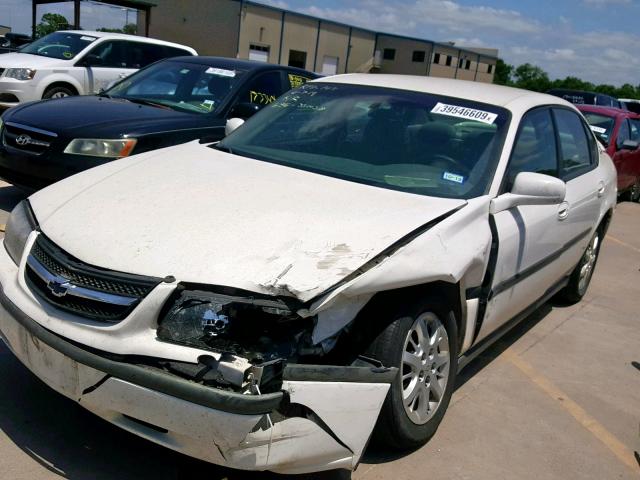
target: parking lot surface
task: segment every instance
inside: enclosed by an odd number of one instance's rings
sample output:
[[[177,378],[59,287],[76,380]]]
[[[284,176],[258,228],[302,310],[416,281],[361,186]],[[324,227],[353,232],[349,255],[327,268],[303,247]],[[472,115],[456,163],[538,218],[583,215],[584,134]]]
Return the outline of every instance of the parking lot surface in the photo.
[[[576,306],[545,305],[463,370],[447,414],[435,437],[423,449],[401,454],[370,448],[352,479],[562,479],[640,479],[640,204],[620,203],[604,245],[590,290],[584,301]],[[0,475],[2,479],[29,480],[65,478],[106,480],[147,479],[256,479],[279,478],[274,474],[231,471],[195,460],[157,446],[109,424],[49,389],[29,373],[0,341]],[[7,213],[25,194],[0,182],[0,223],[6,223]],[[349,479],[348,472],[331,472],[298,478]]]

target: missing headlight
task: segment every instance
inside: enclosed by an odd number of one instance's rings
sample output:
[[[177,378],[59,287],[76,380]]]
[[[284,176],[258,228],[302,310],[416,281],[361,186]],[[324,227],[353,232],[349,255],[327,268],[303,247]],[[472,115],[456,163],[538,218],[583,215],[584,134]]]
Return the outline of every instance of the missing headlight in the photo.
[[[286,359],[296,357],[302,337],[308,337],[313,325],[313,318],[305,319],[295,314],[283,300],[275,298],[270,299],[228,295],[205,291],[193,290],[183,290],[172,299],[169,307],[159,323],[157,334],[160,340],[171,342],[221,353],[228,353],[247,358],[253,365],[278,358]]]

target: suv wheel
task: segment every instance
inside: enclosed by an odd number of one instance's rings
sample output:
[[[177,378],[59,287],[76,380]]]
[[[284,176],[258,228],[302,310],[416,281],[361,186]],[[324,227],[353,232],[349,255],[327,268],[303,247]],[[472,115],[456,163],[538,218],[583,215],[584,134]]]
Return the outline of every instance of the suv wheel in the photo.
[[[75,95],[75,94],[70,88],[61,86],[57,86],[46,90],[43,96],[43,99],[62,98]]]
[[[392,448],[405,449],[412,448],[422,445],[434,435],[447,409],[455,384],[458,357],[457,336],[457,327],[454,317],[448,311],[432,308],[439,304],[438,299],[432,298],[420,303],[413,308],[396,317],[376,339],[370,347],[368,354],[380,361],[385,365],[398,367],[399,373],[392,384],[380,414],[374,433],[376,441]]]

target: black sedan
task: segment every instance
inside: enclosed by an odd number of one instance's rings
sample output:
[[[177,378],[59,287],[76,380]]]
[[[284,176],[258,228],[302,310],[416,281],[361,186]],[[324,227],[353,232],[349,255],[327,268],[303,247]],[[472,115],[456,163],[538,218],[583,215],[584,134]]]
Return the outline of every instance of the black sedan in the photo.
[[[29,103],[6,111],[0,122],[0,178],[25,189],[38,189],[78,172],[119,158],[197,139],[208,142],[218,141],[223,137],[226,119],[236,117],[245,119],[288,90],[319,76],[313,73],[289,67],[242,60],[207,57],[178,57],[157,62],[122,81],[97,96],[80,96]]]

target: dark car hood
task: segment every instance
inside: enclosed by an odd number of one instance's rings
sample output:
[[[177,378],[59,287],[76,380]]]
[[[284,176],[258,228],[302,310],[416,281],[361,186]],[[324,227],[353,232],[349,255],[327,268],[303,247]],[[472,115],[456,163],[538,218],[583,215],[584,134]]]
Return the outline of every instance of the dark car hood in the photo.
[[[62,136],[71,136],[116,138],[122,135],[138,135],[154,132],[194,128],[203,128],[222,125],[224,121],[213,115],[191,114],[158,107],[136,104],[123,99],[113,99],[95,96],[78,96],[59,99],[54,99],[31,103],[9,110],[4,118],[5,121],[18,123],[54,132]]]

